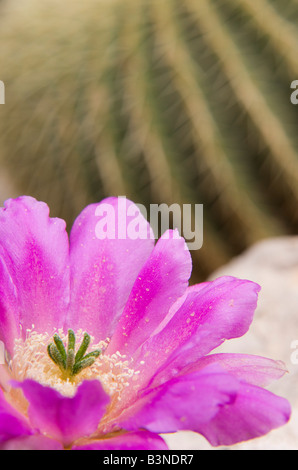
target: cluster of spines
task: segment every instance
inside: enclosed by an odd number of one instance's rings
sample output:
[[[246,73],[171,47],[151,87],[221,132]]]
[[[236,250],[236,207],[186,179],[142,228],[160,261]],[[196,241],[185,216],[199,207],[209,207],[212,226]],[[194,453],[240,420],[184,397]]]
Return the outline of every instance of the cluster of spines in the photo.
[[[204,203],[204,243],[202,249],[193,253],[199,267],[198,275],[203,277],[230,258],[264,236],[297,232],[298,176],[298,146],[296,109],[290,102],[290,82],[298,77],[298,27],[286,16],[287,11],[298,12],[295,0],[257,0],[199,0],[121,0],[112,2],[88,2],[75,8],[76,14],[81,7],[80,23],[85,22],[86,27],[68,33],[76,22],[57,23],[57,33],[63,40],[47,39],[47,48],[54,48],[51,56],[55,58],[55,67],[45,64],[42,55],[42,42],[26,28],[26,48],[18,50],[18,60],[11,53],[22,34],[10,39],[0,34],[6,53],[1,54],[0,69],[17,76],[2,77],[11,87],[11,98],[20,100],[4,106],[5,118],[1,120],[1,139],[5,140],[0,156],[13,170],[12,174],[25,191],[47,201],[55,213],[71,222],[84,205],[108,195],[124,194],[139,203]],[[43,18],[36,7],[36,23],[55,21],[49,17]],[[22,58],[26,72],[23,79],[20,74]],[[95,12],[97,7],[101,11],[102,25]],[[52,92],[54,84],[59,92],[56,97]],[[30,75],[30,58],[35,64]]]

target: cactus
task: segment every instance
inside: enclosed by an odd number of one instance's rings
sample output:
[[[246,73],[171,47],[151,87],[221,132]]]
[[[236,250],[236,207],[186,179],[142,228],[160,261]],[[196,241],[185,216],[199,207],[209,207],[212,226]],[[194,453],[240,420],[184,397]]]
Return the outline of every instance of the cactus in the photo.
[[[9,0],[3,4],[0,25],[0,78],[6,84],[6,105],[0,107],[0,161],[22,193],[28,193],[47,202],[55,215],[63,217],[70,223],[85,205],[111,195],[123,195],[147,206],[151,203],[204,203],[204,243],[202,249],[192,253],[195,260],[195,278],[202,279],[232,256],[264,237],[296,233],[298,226],[298,159],[297,108],[290,103],[290,83],[298,77],[298,30],[296,24],[298,5],[296,0],[69,0],[24,0],[20,2]]]

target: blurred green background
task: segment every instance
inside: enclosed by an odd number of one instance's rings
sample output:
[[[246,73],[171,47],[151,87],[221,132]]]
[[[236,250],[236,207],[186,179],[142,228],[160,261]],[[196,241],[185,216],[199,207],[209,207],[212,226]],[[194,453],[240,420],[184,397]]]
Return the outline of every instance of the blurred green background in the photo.
[[[210,273],[260,239],[283,234],[298,234],[298,107],[291,103],[291,82],[298,78],[298,0],[64,0],[0,0],[0,78],[6,86],[6,104],[0,106],[0,199],[23,194],[29,194],[48,203],[52,215],[66,219],[69,227],[85,205],[111,195],[123,195],[148,207],[152,203],[204,204],[204,241],[202,249],[192,252],[194,264],[193,281],[205,279]]]

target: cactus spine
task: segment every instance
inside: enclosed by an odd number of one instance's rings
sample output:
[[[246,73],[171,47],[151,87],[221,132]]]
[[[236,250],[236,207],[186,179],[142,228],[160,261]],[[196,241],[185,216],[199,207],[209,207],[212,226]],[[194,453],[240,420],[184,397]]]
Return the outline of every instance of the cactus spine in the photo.
[[[295,0],[236,0],[84,0],[66,0],[62,3],[55,0],[25,0],[19,1],[4,2],[0,31],[0,78],[6,84],[6,104],[0,108],[0,160],[21,192],[25,192],[48,202],[54,214],[65,218],[70,224],[84,205],[110,195],[124,195],[140,203],[204,203],[204,242],[202,250],[193,253],[197,278],[203,278],[228,259],[261,238],[286,233],[296,233],[298,228],[298,158],[297,109],[290,102],[290,83],[298,77],[298,32],[296,24],[298,5]]]

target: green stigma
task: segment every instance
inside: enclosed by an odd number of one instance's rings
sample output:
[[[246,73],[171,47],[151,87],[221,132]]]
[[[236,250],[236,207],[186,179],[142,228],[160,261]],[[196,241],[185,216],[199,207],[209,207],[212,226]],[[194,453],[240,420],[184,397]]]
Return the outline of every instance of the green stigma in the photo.
[[[95,350],[85,355],[90,343],[90,338],[89,334],[85,333],[81,344],[77,352],[75,352],[75,345],[76,339],[73,330],[69,329],[68,332],[68,340],[67,351],[63,342],[57,333],[53,337],[54,342],[50,343],[47,348],[48,354],[51,359],[60,369],[63,374],[64,378],[68,378],[71,379],[84,369],[92,365],[95,361],[97,357],[101,354],[101,350]]]

